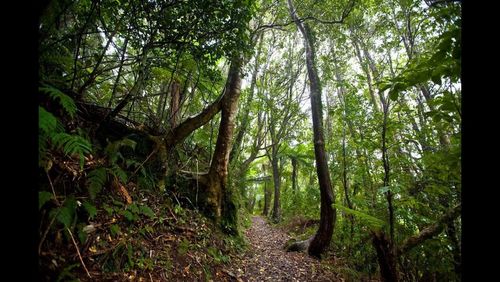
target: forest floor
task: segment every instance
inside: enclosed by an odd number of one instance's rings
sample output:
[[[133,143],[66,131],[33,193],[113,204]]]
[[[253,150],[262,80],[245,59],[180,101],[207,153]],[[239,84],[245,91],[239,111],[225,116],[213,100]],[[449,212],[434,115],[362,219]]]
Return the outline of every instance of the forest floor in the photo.
[[[305,253],[287,252],[284,248],[285,244],[291,237],[281,230],[268,224],[261,216],[254,216],[252,219],[252,226],[245,233],[250,245],[247,251],[243,256],[233,259],[232,268],[229,274],[237,279],[237,281],[344,281],[339,275],[328,269],[327,265],[309,256]]]

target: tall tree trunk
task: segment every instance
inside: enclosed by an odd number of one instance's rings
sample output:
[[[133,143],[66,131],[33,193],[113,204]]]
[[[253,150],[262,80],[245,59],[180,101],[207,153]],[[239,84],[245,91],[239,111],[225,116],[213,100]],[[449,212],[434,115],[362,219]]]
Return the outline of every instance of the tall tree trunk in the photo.
[[[317,71],[315,61],[315,52],[313,39],[311,36],[308,24],[300,20],[293,5],[292,0],[288,0],[289,9],[291,16],[304,38],[304,42],[306,55],[306,63],[308,75],[310,83],[310,93],[312,117],[313,121],[314,145],[317,173],[320,190],[321,199],[320,218],[320,225],[309,246],[308,252],[311,256],[320,257],[326,250],[330,243],[333,233],[336,216],[336,209],[332,206],[334,198],[325,149],[323,126],[323,121],[320,80]]]
[[[351,40],[353,44],[355,51],[356,56],[367,78],[368,87],[370,98],[370,100],[376,113],[380,111],[380,107],[374,93],[373,86],[372,77],[367,65],[364,63],[363,58],[361,54],[358,41],[354,34],[351,35]],[[353,33],[353,31],[351,28],[351,33]]]
[[[277,151],[274,144],[273,145],[272,152],[271,162],[273,174],[274,191],[274,195],[273,206],[272,215],[273,221],[277,223],[281,220],[280,195],[281,182],[280,171],[278,162]]]
[[[169,111],[169,122],[170,128],[174,128],[178,125],[179,121],[180,113],[180,83],[176,80],[174,80],[171,85],[170,90],[171,95]]]
[[[271,196],[271,191],[268,186],[268,182],[266,181],[264,181],[264,205],[263,214],[264,216],[268,216],[269,214],[270,205],[272,194]]]
[[[394,210],[392,202],[393,195],[389,187],[385,193],[388,206],[390,236],[388,239],[384,231],[381,231],[372,233],[372,241],[373,245],[376,250],[379,264],[382,281],[399,281],[398,275],[396,255],[396,250],[394,244]],[[382,157],[384,172],[384,178],[383,183],[384,187],[388,187],[390,184],[390,171],[389,160],[387,152],[387,142],[386,138],[387,128],[387,120],[389,112],[389,100],[385,99],[384,100],[381,95],[381,100],[383,108],[382,140]]]
[[[250,122],[249,115],[251,107],[251,103],[253,99],[257,76],[259,68],[259,58],[261,53],[263,42],[263,33],[261,33],[258,40],[259,40],[257,52],[255,57],[254,68],[252,74],[249,93],[245,102],[246,107],[242,115],[242,119],[240,127],[239,125],[239,130],[235,139],[233,147],[230,156],[230,162],[232,163],[233,161],[240,152],[240,148],[245,134],[247,130],[248,126]]]
[[[240,75],[242,62],[240,57],[234,57],[231,61],[226,88],[226,92],[223,98],[221,108],[221,118],[216,145],[209,172],[206,176],[207,183],[206,198],[206,209],[207,215],[215,220],[216,224],[220,224],[224,232],[231,234],[237,234],[237,208],[236,203],[233,198],[233,194],[228,183],[228,166],[235,123],[235,119],[237,112],[238,100],[240,95],[241,83],[241,79]]]
[[[399,281],[396,261],[395,254],[393,251],[392,244],[384,232],[372,232],[372,243],[376,251],[379,265],[380,267],[381,278],[383,282],[395,282]]]
[[[292,193],[295,195],[297,192],[297,172],[298,164],[296,156],[291,158],[292,170]]]

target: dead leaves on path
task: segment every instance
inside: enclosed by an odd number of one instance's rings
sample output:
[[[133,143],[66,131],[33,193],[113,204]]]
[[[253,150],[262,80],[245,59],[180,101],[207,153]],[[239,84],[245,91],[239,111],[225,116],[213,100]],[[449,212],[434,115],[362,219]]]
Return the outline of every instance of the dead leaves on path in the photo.
[[[229,272],[236,275],[236,281],[342,281],[339,275],[327,270],[322,266],[320,261],[314,259],[302,253],[292,253],[286,252],[283,248],[286,242],[291,238],[282,231],[267,224],[263,218],[257,216],[252,218],[253,225],[245,232],[250,244],[249,249],[243,258],[234,259],[233,269]]]

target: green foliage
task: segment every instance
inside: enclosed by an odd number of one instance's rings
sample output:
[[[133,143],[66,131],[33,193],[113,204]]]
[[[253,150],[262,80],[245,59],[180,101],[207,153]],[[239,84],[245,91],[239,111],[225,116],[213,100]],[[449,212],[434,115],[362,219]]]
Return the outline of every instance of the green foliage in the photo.
[[[460,29],[458,26],[450,29],[441,34],[435,48],[433,53],[427,54],[421,58],[418,58],[410,62],[409,66],[399,75],[393,79],[388,83],[381,83],[379,87],[380,92],[390,88],[389,96],[393,101],[397,100],[398,94],[410,88],[426,82],[432,81],[436,84],[441,84],[443,78],[448,78],[455,82],[460,78],[461,68],[461,50]]]
[[[149,208],[149,207],[145,205],[141,205],[139,208],[140,213],[141,213],[151,218],[151,219],[156,217],[155,216],[155,215],[151,208]]]
[[[64,225],[65,229],[66,228],[72,229],[73,223],[75,216],[77,205],[75,198],[73,196],[69,196],[65,201],[62,207],[60,207],[57,216],[57,220]]]
[[[90,219],[92,219],[96,216],[97,212],[97,208],[93,205],[86,201],[82,203],[83,207],[84,207],[88,214]]]
[[[191,247],[191,245],[189,241],[184,238],[179,244],[177,249],[179,254],[181,255],[185,255],[189,250]]]
[[[101,167],[93,170],[89,172],[87,179],[89,189],[89,193],[92,200],[96,200],[95,199],[97,195],[102,189],[102,188],[108,180],[108,176],[106,168]]]
[[[85,155],[92,153],[92,148],[90,142],[86,139],[80,136],[76,135],[72,135],[65,133],[58,133],[52,136],[52,140],[54,144],[57,149],[62,149],[65,154],[70,156],[75,154],[80,157],[80,169],[83,169]]]
[[[39,205],[39,209],[41,209],[44,205],[46,203],[52,199],[53,198],[53,194],[49,192],[45,191],[41,191],[38,193]]]
[[[39,106],[39,127],[45,134],[49,134],[55,131],[56,131],[57,125],[57,118],[52,115],[51,113],[46,111],[43,107]]]
[[[344,206],[338,203],[334,203],[334,207],[347,214],[349,214],[353,215],[370,228],[375,230],[383,228],[385,226],[385,222],[382,220],[365,212],[357,210],[354,210]]]
[[[125,159],[121,153],[120,154],[120,149],[123,147],[128,147],[135,151],[136,143],[136,142],[132,140],[127,138],[123,138],[123,139],[108,143],[108,144],[105,149],[105,151],[111,163],[116,163],[120,157],[120,160],[125,161]]]
[[[62,107],[71,118],[74,118],[77,111],[77,108],[75,103],[72,98],[62,92],[58,89],[52,86],[48,85],[44,85],[41,87],[39,87],[39,91],[46,93],[55,101],[58,101]]]
[[[85,155],[92,153],[92,147],[90,141],[79,135],[74,135],[66,133],[63,127],[57,118],[43,107],[39,106],[39,127],[41,130],[39,133],[39,137],[40,149],[39,147],[40,161],[44,158],[47,147],[47,143],[50,141],[54,149],[63,151],[65,155],[71,156],[75,154],[79,156],[80,165],[80,169],[83,170]],[[62,106],[68,113],[73,118],[76,112],[76,106],[71,98],[53,87],[47,86],[41,89],[51,94],[51,98],[55,99],[58,98]],[[43,166],[42,161],[39,166]]]
[[[58,276],[56,282],[63,281],[80,281],[75,279],[75,275],[74,275],[70,272],[75,268],[81,265],[79,263],[75,263],[68,266],[63,269]]]
[[[110,230],[112,235],[115,236],[121,233],[121,229],[120,226],[119,226],[115,224],[114,224],[110,226]]]
[[[208,247],[207,250],[208,254],[213,258],[215,262],[219,264],[223,263],[227,263],[230,261],[230,257],[226,255],[223,254],[221,250],[214,247]]]

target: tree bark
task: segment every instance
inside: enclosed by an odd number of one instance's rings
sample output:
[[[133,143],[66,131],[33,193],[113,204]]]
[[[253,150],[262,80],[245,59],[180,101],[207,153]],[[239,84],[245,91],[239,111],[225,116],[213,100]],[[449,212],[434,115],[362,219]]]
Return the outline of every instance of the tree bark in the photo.
[[[221,118],[216,145],[209,172],[206,176],[207,182],[206,212],[208,216],[214,219],[216,223],[221,226],[223,231],[229,234],[237,234],[237,208],[236,203],[233,198],[233,194],[228,183],[228,170],[229,158],[235,123],[235,119],[237,112],[238,100],[240,95],[241,83],[241,79],[240,75],[242,62],[240,56],[232,58],[226,85],[226,92],[222,101],[221,108]]]
[[[178,81],[176,80],[175,79],[171,85],[170,93],[171,93],[170,105],[169,110],[170,111],[169,116],[169,122],[170,128],[174,128],[178,125],[179,121],[180,111],[179,112],[180,102],[180,85]]]
[[[259,40],[258,47],[255,59],[253,72],[252,74],[250,88],[249,93],[245,102],[246,107],[242,115],[242,120],[241,125],[237,134],[230,156],[230,162],[233,162],[237,155],[239,155],[241,144],[250,122],[249,115],[251,107],[251,103],[253,99],[256,82],[257,75],[259,68],[259,58],[261,53],[263,41],[262,37],[264,33],[261,33],[258,40]]]
[[[393,250],[391,241],[384,232],[372,232],[372,243],[376,251],[377,255],[378,262],[380,267],[381,279],[384,282],[395,282],[399,281],[397,269],[396,259]]]
[[[273,151],[271,161],[272,169],[273,173],[274,193],[273,207],[272,214],[273,221],[277,223],[281,220],[280,196],[281,180],[279,167],[277,153],[274,145],[272,151]]]
[[[221,95],[218,99],[208,106],[201,112],[197,115],[193,117],[188,118],[177,126],[171,130],[170,129],[165,137],[166,148],[170,148],[177,144],[181,142],[195,130],[210,121],[221,109],[222,102],[224,98],[227,94]]]
[[[297,172],[298,164],[296,156],[291,158],[292,170],[292,193],[295,194],[297,193]]]
[[[310,87],[311,107],[313,123],[314,143],[316,166],[321,198],[320,221],[320,226],[309,246],[308,253],[312,256],[319,258],[326,250],[330,243],[333,233],[336,216],[336,211],[332,206],[334,198],[325,149],[323,126],[323,121],[320,80],[316,68],[314,43],[307,23],[300,21],[292,2],[292,0],[288,0],[288,5],[291,16],[304,38],[307,71],[310,83]]]
[[[268,189],[267,181],[265,181],[264,184],[264,205],[263,214],[264,216],[268,216],[269,215],[269,211],[271,198],[271,192],[269,188]]]

